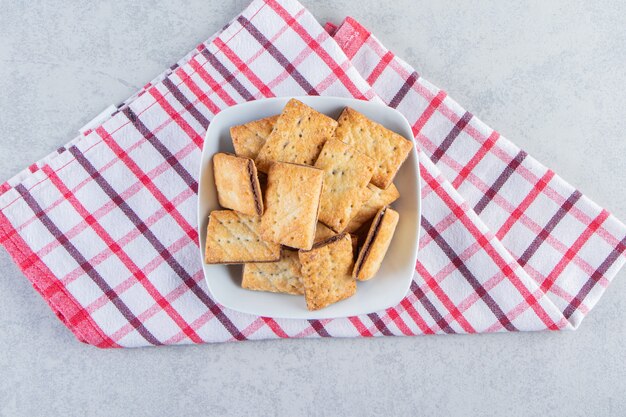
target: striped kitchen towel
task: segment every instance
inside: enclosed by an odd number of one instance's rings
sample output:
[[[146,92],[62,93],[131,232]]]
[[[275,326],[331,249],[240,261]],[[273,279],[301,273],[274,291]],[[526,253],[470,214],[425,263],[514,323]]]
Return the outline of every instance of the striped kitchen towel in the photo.
[[[626,260],[626,227],[618,220],[420,76],[412,67],[397,57],[358,22],[348,17],[341,25],[322,27],[297,0],[255,0],[223,29],[127,100],[103,121],[0,186],[0,241],[48,304],[80,341],[102,347],[129,347],[276,338],[339,337],[575,329],[597,301]],[[418,261],[409,293],[397,306],[368,315],[328,320],[292,320],[253,316],[230,310],[214,302],[203,280],[196,229],[197,177],[205,130],[217,112],[236,103],[267,97],[307,94],[351,97],[382,102],[401,111],[411,123],[418,147],[422,176],[423,218]]]

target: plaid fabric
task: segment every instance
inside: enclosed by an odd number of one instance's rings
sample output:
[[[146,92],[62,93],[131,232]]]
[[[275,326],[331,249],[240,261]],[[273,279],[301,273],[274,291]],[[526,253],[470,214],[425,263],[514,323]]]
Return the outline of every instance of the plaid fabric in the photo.
[[[574,329],[591,309],[625,260],[626,228],[620,222],[462,108],[389,51],[355,20],[347,19],[341,26],[327,25],[332,38],[296,0],[255,0],[243,13],[124,103],[103,123],[0,186],[0,241],[58,316],[81,341],[101,347],[127,347],[293,337],[338,337]],[[423,212],[420,252],[410,293],[394,308],[362,316],[330,320],[288,320],[251,316],[226,309],[213,301],[203,281],[196,229],[197,174],[204,134],[213,116],[227,106],[258,98],[306,94],[341,96],[382,101],[402,112],[410,121],[421,149]]]

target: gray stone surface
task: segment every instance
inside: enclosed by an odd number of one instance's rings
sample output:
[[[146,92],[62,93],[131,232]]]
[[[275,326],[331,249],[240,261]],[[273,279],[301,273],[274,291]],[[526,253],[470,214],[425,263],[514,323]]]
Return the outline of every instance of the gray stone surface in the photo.
[[[0,416],[107,415],[111,416],[202,415],[480,415],[623,416],[626,412],[626,271],[621,271],[603,299],[577,332],[343,340],[301,340],[237,343],[195,347],[102,351],[77,343],[21,275],[4,251],[0,251]],[[391,48],[458,101],[620,217],[626,219],[625,119],[626,2],[610,0],[592,2],[546,1],[511,2],[491,1],[465,2],[311,0],[306,3],[318,19],[340,20],[346,13],[363,21]],[[198,0],[157,2],[21,1],[0,1],[0,178],[5,179],[67,141],[79,127],[109,104],[119,102],[220,27],[245,6],[248,0],[231,2]]]

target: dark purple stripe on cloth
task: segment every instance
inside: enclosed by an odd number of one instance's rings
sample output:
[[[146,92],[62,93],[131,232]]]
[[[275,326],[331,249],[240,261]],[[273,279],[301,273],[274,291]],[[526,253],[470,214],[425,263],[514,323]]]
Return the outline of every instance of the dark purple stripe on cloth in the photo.
[[[417,81],[419,78],[419,74],[414,71],[409,76],[395,95],[389,103],[389,106],[393,108],[397,108],[400,103],[404,98],[408,92]]]
[[[217,70],[227,83],[228,83],[237,91],[239,95],[247,101],[255,100],[253,96],[237,79],[233,73],[229,70],[207,49],[203,49],[201,52],[203,56],[207,59],[210,65]]]
[[[186,183],[193,192],[197,194],[198,190],[198,183],[190,173],[181,165],[179,161],[155,135],[145,125],[133,111],[127,106],[123,111],[123,112],[133,125],[142,135],[159,153],[169,164],[183,181]]]
[[[238,340],[247,339],[236,327],[224,313],[220,307],[209,297],[207,293],[200,288],[193,278],[174,257],[171,253],[157,238],[148,227],[95,168],[87,158],[75,147],[71,147],[70,151],[79,163],[96,182],[105,193],[120,209],[137,229],[154,248],[175,273],[182,279],[184,283],[192,292],[218,319],[229,332]]]
[[[592,289],[604,275],[611,266],[620,256],[626,252],[626,236],[611,252],[592,275],[589,278],[572,301],[569,304],[566,308],[563,313],[566,318],[569,319],[587,296]]]
[[[123,316],[137,331],[148,343],[155,345],[160,345],[162,344],[143,324],[131,311],[129,307],[120,299],[118,294],[114,291],[102,277],[57,226],[48,216],[34,198],[22,184],[18,184],[15,188],[23,198],[27,204],[46,228],[63,247],[74,260],[78,263],[81,268],[107,297]]]
[[[320,95],[316,90],[285,56],[248,20],[242,16],[239,16],[237,20],[259,43],[263,49],[267,50],[268,52],[289,74],[303,89],[307,95]]]
[[[561,206],[548,222],[538,235],[534,239],[518,260],[518,262],[522,267],[526,265],[530,259],[537,251],[553,230],[571,209],[574,205],[583,195],[577,189]]]
[[[447,334],[452,334],[456,333],[442,315],[438,312],[436,308],[430,301],[425,294],[419,287],[414,280],[411,284],[411,290],[415,295],[419,301],[435,321],[438,326]]]
[[[376,327],[383,335],[388,336],[393,336],[393,334],[384,323],[377,313],[371,313],[366,315],[368,316],[368,317]]]
[[[509,331],[518,331],[506,315],[478,280],[455,252],[454,250],[432,225],[423,217],[422,224],[425,232],[429,234],[450,260],[471,286],[476,293],[493,313],[500,323]]]
[[[189,101],[181,91],[168,77],[163,80],[163,84],[174,97],[198,122],[205,130],[207,129],[209,124],[209,120]]]
[[[481,198],[475,206],[474,210],[476,214],[480,214],[501,188],[504,184],[521,164],[528,154],[525,151],[521,150],[509,163],[493,184]]]
[[[441,143],[438,147],[433,153],[430,159],[435,163],[437,163],[445,153],[449,149],[453,142],[467,125],[470,121],[473,116],[470,112],[465,112],[452,129],[446,137]]]
[[[314,330],[322,337],[330,337],[330,335],[326,330],[323,325],[319,320],[311,319],[312,320],[308,320],[308,321]]]

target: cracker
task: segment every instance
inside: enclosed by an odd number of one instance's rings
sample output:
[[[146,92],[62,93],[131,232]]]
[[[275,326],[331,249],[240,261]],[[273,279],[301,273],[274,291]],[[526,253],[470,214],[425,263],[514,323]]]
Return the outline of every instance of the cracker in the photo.
[[[276,123],[274,129],[261,149],[256,159],[257,168],[262,172],[268,172],[272,162],[286,162],[310,165],[314,164],[326,140],[333,136],[337,125],[337,121],[316,111],[312,108],[295,99],[291,99],[286,105]]]
[[[304,289],[301,278],[299,256],[297,251],[283,250],[282,255],[280,260],[275,262],[261,263],[248,263],[244,265],[242,283],[242,287],[249,290],[264,291],[297,295],[304,295]]]
[[[213,168],[215,181],[219,202],[222,207],[232,209],[248,215],[262,215],[263,211],[263,204],[261,190],[256,168],[252,159],[240,157],[224,153],[216,153],[213,157]]]
[[[353,233],[362,227],[366,223],[374,217],[379,210],[397,200],[401,196],[393,183],[386,189],[381,189],[371,184],[369,184],[367,188],[370,192],[369,197],[365,203],[361,207],[359,211],[350,221],[348,225],[345,229],[346,232]]]
[[[355,148],[331,137],[325,144],[314,166],[325,171],[324,188],[321,198],[319,220],[328,226],[336,232],[342,232],[348,224],[350,220],[360,209],[363,204],[364,193],[373,173],[375,161],[367,156],[359,152]]]
[[[285,245],[293,248],[310,249],[313,244],[318,216],[320,197],[323,185],[324,171],[312,167],[278,162],[272,165],[268,175],[268,182],[265,196],[266,202],[266,209],[261,222],[261,234],[265,240]]]
[[[280,245],[262,240],[259,230],[261,223],[261,218],[257,216],[251,216],[229,210],[215,210],[210,213],[205,248],[205,262],[209,264],[259,262],[265,262],[276,261],[280,259]]]
[[[376,215],[371,225],[366,239],[360,250],[353,272],[353,276],[360,281],[365,281],[371,279],[378,271],[391,241],[397,225],[399,217],[399,213],[388,207],[383,207]]]
[[[331,229],[322,223],[318,221],[316,225],[316,231],[314,239],[315,244],[316,243],[325,240],[337,234]]]
[[[299,258],[302,265],[301,270],[304,287],[306,304],[309,310],[318,310],[338,301],[348,298],[356,293],[356,282],[351,274],[354,263],[352,246],[350,236],[344,233],[315,244],[310,251],[299,251]]]
[[[236,155],[239,156],[255,159],[268,137],[271,133],[279,116],[273,116],[257,120],[241,125],[231,127],[230,132]]]
[[[316,232],[314,240],[315,244],[316,243],[326,240],[331,237],[332,237],[338,234],[319,221],[316,226]],[[353,250],[357,256],[358,240],[358,236],[350,234]]]
[[[335,133],[336,138],[350,145],[375,160],[376,164],[371,181],[374,185],[384,189],[390,185],[398,170],[407,157],[413,145],[409,140],[377,123],[370,120],[360,113],[350,108],[346,108],[338,118],[339,123]]]

